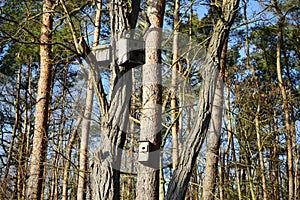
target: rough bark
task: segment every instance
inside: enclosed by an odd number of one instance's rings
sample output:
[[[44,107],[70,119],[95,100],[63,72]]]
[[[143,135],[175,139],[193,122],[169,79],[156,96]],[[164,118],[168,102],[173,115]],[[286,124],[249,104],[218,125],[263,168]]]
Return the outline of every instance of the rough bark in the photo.
[[[142,74],[143,78],[142,85],[142,105],[140,141],[149,141],[151,146],[150,161],[149,165],[146,165],[139,163],[137,167],[137,174],[138,172],[137,180],[136,199],[139,200],[146,199],[151,200],[151,199],[155,200],[159,198],[159,170],[160,154],[155,152],[159,152],[161,141],[161,137],[160,133],[161,127],[161,111],[162,97],[161,74],[161,44],[163,19],[165,7],[165,0],[152,0],[148,2],[148,8],[147,12],[150,23],[151,24],[145,40],[146,50],[145,48],[146,63],[142,69]]]
[[[204,180],[203,191],[203,200],[210,199],[214,199],[215,182],[217,174],[217,167],[220,144],[220,140],[222,125],[223,114],[224,94],[224,83],[223,81],[225,72],[226,64],[226,58],[228,39],[228,34],[223,45],[220,60],[220,66],[221,72],[217,80],[213,103],[212,112],[212,117],[210,123],[210,129],[209,133],[207,137],[206,168]]]
[[[129,111],[129,107],[128,103],[131,96],[131,81],[132,77],[130,72],[123,75],[123,76],[115,87],[110,108],[108,114],[105,116],[103,116],[103,122],[101,132],[101,143],[99,147],[93,157],[92,169],[92,180],[93,190],[92,199],[120,199],[120,184],[119,186],[120,178],[120,169],[121,155],[125,140],[125,134],[124,130],[127,130]]]
[[[207,140],[206,156],[205,173],[203,189],[203,200],[209,200],[214,199],[215,195],[214,192],[216,184],[217,168],[219,150],[221,130],[222,126],[223,108],[223,102],[224,97],[223,92],[224,84],[222,78],[223,77],[219,77],[217,81],[217,86],[215,91],[214,100],[212,111],[212,116],[208,133]]]
[[[98,200],[99,199],[120,199],[120,169],[122,150],[124,146],[126,133],[129,117],[129,105],[132,88],[132,74],[130,71],[130,66],[119,66],[115,64],[116,56],[113,50],[112,56],[110,84],[110,95],[109,93],[110,105],[107,103],[102,103],[99,101],[101,113],[101,140],[100,145],[94,152],[92,164],[92,199]],[[117,40],[128,30],[135,27],[139,11],[140,1],[138,0],[132,2],[132,9],[130,13],[125,12],[129,10],[119,5],[126,5],[123,0],[112,0],[110,9],[112,41],[111,42],[112,48],[115,49]],[[99,100],[106,101],[106,95],[104,92],[102,84],[99,91],[99,84],[96,93]]]
[[[213,98],[220,66],[220,58],[223,45],[228,34],[238,8],[239,0],[223,1],[222,11],[220,18],[214,28],[214,32],[207,50],[207,54],[204,63],[203,80],[199,95],[200,97],[197,108],[198,110],[197,120],[191,132],[187,137],[186,146],[181,155],[180,160],[169,185],[167,195],[168,200],[176,199],[180,200],[184,198],[188,183],[192,174],[192,170],[200,150],[208,128],[211,117],[211,113]]]
[[[41,32],[40,41],[41,39],[40,52],[40,75],[38,83],[37,104],[36,103],[35,121],[33,143],[32,155],[30,165],[30,169],[28,182],[27,189],[27,199],[40,199],[41,197],[42,185],[44,177],[43,178],[44,162],[44,153],[47,147],[48,117],[48,112],[50,97],[50,91],[52,72],[52,66],[51,53],[52,47],[51,43],[52,37],[51,30],[53,21],[51,12],[52,8],[52,0],[43,0],[43,11]]]

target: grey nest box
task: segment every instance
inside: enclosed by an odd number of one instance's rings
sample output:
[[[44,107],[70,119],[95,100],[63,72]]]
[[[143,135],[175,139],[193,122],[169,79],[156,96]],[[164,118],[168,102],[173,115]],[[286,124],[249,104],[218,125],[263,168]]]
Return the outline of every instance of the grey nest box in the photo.
[[[112,51],[111,46],[110,44],[106,44],[104,45],[98,45],[97,47],[93,48],[93,51],[95,55],[96,59],[98,65],[103,66],[107,66],[111,63],[112,59]]]
[[[116,46],[117,65],[128,65],[133,67],[145,64],[145,43],[143,40],[139,40],[130,38],[121,38],[117,41]]]

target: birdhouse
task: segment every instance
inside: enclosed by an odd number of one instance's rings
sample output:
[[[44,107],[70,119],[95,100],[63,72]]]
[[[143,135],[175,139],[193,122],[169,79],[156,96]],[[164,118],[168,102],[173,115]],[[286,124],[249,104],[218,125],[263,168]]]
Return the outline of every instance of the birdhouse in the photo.
[[[111,56],[112,58],[111,48],[110,44],[105,44],[107,45],[98,45],[97,47],[93,48],[93,51],[97,61],[97,64],[100,66],[106,66],[110,64],[112,59]]]
[[[117,41],[116,46],[117,64],[120,65],[129,65],[133,67],[145,64],[145,42],[142,40],[133,39],[129,38],[122,38]]]
[[[142,163],[148,163],[150,159],[150,142],[148,141],[140,141],[139,144],[139,148],[138,161]]]

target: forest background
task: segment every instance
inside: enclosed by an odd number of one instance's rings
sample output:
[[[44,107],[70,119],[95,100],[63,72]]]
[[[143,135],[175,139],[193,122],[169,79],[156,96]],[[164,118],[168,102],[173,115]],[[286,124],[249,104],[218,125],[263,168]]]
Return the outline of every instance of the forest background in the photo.
[[[299,87],[300,53],[300,2],[296,0],[239,1],[235,0],[212,1],[202,0],[142,1],[110,0],[82,0],[4,1],[0,3],[0,199],[206,199],[300,199],[300,140],[299,117],[300,91]],[[140,148],[144,144],[149,145],[149,162],[141,161]],[[103,50],[108,50],[111,59],[102,62],[98,55]],[[120,59],[120,52],[131,52],[139,57]],[[136,49],[130,41],[145,45]],[[126,44],[132,49],[124,51]]]

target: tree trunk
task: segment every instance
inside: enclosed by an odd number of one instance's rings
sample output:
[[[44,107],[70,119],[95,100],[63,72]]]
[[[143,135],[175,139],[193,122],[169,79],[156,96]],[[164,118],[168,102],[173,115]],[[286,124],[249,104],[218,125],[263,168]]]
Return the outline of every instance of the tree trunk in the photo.
[[[176,169],[168,188],[167,197],[168,200],[176,199],[180,200],[184,198],[190,176],[200,150],[208,128],[211,117],[212,104],[217,80],[219,73],[221,52],[225,41],[236,13],[239,2],[238,0],[232,0],[230,1],[224,1],[223,6],[222,19],[219,19],[214,28],[214,32],[211,38],[204,64],[203,81],[199,96],[201,97],[198,104],[198,114],[196,123],[191,132],[187,137],[186,146],[181,154],[181,158]]]
[[[76,123],[73,130],[70,138],[69,141],[66,151],[66,161],[64,167],[63,175],[62,188],[62,200],[67,200],[68,196],[68,185],[69,173],[71,162],[71,155],[73,147],[74,142],[76,138],[78,129],[80,124],[82,120],[82,116],[79,116],[76,121]]]
[[[218,159],[219,151],[218,153],[220,143],[220,139],[222,124],[223,101],[223,92],[224,86],[223,82],[222,77],[218,77],[217,84],[214,97],[214,102],[212,110],[212,116],[210,124],[210,130],[207,132],[209,133],[207,137],[206,162],[204,182],[203,189],[203,200],[210,200],[215,198],[214,189],[215,191],[216,182],[215,184],[216,176]]]
[[[282,30],[284,21],[284,17],[279,10],[277,10],[278,14],[279,21],[278,24],[277,45],[276,58],[277,74],[279,87],[281,91],[284,110],[285,117],[286,133],[287,158],[287,162],[288,184],[288,198],[289,200],[293,200],[294,198],[294,181],[293,164],[292,139],[291,130],[291,126],[289,108],[286,90],[285,87],[282,76],[281,57],[281,50],[282,34]]]
[[[278,151],[279,141],[279,135],[277,130],[276,119],[277,114],[275,108],[273,111],[271,125],[272,129],[270,130],[275,133],[274,139],[273,150],[273,158],[272,156],[273,162],[273,177],[274,177],[272,181],[273,181],[273,192],[274,200],[279,200],[280,198],[279,192],[280,194],[279,185],[279,168],[280,164]]]
[[[142,69],[142,74],[143,78],[142,85],[142,105],[140,141],[149,141],[151,147],[150,160],[151,164],[147,165],[139,163],[137,169],[138,176],[137,177],[137,200],[141,200],[146,199],[151,200],[155,200],[159,198],[159,171],[160,155],[159,151],[161,143],[161,136],[160,132],[161,128],[161,107],[162,103],[161,68],[161,47],[162,29],[165,6],[165,0],[150,0],[148,3],[148,17],[151,25],[148,31],[145,43],[146,47],[145,53],[146,59],[146,63]]]
[[[207,137],[207,141],[206,164],[206,168],[204,180],[203,191],[203,199],[206,200],[214,199],[215,182],[217,174],[217,167],[219,151],[221,131],[222,127],[223,110],[224,98],[224,84],[223,80],[226,66],[226,55],[227,51],[228,37],[226,37],[222,50],[220,60],[220,67],[222,71],[217,80],[212,109],[212,117],[210,123],[210,129],[209,134]]]
[[[129,105],[132,88],[132,77],[131,66],[118,66],[115,62],[116,58],[115,51],[112,52],[111,75],[110,84],[110,105],[109,107],[107,101],[102,85],[96,89],[101,111],[101,122],[102,126],[101,131],[101,140],[100,145],[96,150],[93,156],[92,167],[92,199],[120,199],[120,170],[122,150],[124,146],[129,117]],[[123,0],[112,0],[110,10],[112,39],[111,43],[113,50],[115,50],[116,42],[120,37],[125,35],[126,31],[131,28],[135,28],[140,6],[140,2],[139,0],[132,2],[130,13],[125,13],[130,10],[125,8],[128,4],[124,4]],[[101,80],[99,82],[101,85]]]
[[[89,68],[87,84],[86,98],[86,102],[84,114],[82,121],[82,130],[80,146],[79,169],[78,185],[77,196],[77,200],[81,200],[86,198],[86,194],[87,192],[86,188],[87,184],[87,179],[88,171],[87,173],[88,151],[88,145],[90,126],[90,122],[92,113],[93,105],[94,88],[93,79],[93,68]],[[97,3],[97,7],[95,20],[94,39],[93,43],[93,47],[95,47],[99,44],[99,40],[101,24],[101,12],[102,2],[100,1],[98,2]]]
[[[93,103],[93,98],[94,92],[92,79],[91,74],[89,71],[89,75],[87,83],[86,100],[85,105],[84,116],[83,114],[82,125],[80,142],[79,159],[79,170],[78,185],[77,196],[77,200],[85,199],[86,192],[87,170],[88,150],[88,145],[90,126],[90,122],[92,113]]]
[[[173,55],[172,62],[172,75],[171,84],[172,88],[171,89],[171,112],[172,126],[171,130],[172,136],[172,169],[174,170],[178,162],[179,151],[178,142],[178,130],[179,120],[178,122],[179,117],[177,115],[179,114],[178,110],[178,106],[176,94],[177,79],[177,75],[179,68],[179,54],[178,56],[179,50],[179,28],[180,22],[179,18],[180,0],[175,0],[174,13],[174,21],[173,28],[174,32],[173,45],[172,51]]]
[[[103,200],[110,199],[116,199],[116,200],[120,198],[120,169],[121,155],[125,140],[126,135],[124,131],[127,130],[129,112],[129,108],[128,104],[131,96],[131,89],[132,91],[131,83],[132,77],[130,72],[123,75],[123,76],[118,82],[117,86],[115,86],[115,90],[110,108],[107,116],[103,116],[103,123],[101,131],[101,143],[99,148],[95,152],[92,163],[92,173],[93,181],[92,179],[93,190],[92,199],[99,199]]]
[[[257,139],[258,154],[259,158],[259,163],[261,176],[262,180],[263,198],[263,200],[267,200],[268,196],[267,190],[267,186],[265,174],[265,168],[263,156],[263,152],[262,140],[261,136],[258,116],[260,112],[260,102],[258,102],[256,114],[254,122],[255,122],[255,127]],[[258,93],[259,95],[259,92]]]
[[[28,173],[29,164],[28,163],[29,158],[30,154],[30,140],[32,133],[32,125],[31,121],[33,118],[33,110],[32,112],[33,105],[33,101],[34,100],[30,99],[28,105],[29,103],[29,107],[28,114],[26,113],[27,116],[24,118],[27,118],[28,122],[27,128],[26,126],[27,132],[25,133],[24,131],[26,137],[25,148],[25,155],[24,171],[24,177],[26,177]],[[27,80],[28,84],[28,93],[31,94],[32,92],[32,82],[31,84],[32,70],[31,65],[29,65],[28,70],[28,76]],[[26,195],[26,180],[22,180],[24,181],[24,184],[22,186],[22,200]],[[24,123],[25,125],[25,122]]]
[[[28,121],[30,124],[28,114],[30,110],[27,100],[28,98],[28,93],[26,92],[24,95],[24,116],[23,127],[24,127],[21,133],[21,146],[19,152],[19,156],[18,160],[19,164],[18,166],[17,183],[17,199],[19,200],[23,199],[23,190],[25,184],[26,186],[26,179],[27,159],[27,155],[28,155],[26,147],[26,139],[28,132],[29,127]],[[30,67],[30,62],[26,65],[28,65],[28,73],[26,77],[26,81],[25,90],[30,91],[29,87],[31,79],[30,81],[31,73]]]
[[[52,39],[52,25],[53,21],[51,12],[52,10],[52,0],[43,0],[43,11],[41,32],[40,59],[40,75],[38,85],[37,102],[36,107],[35,122],[33,142],[32,156],[30,164],[30,171],[28,183],[27,198],[32,199],[40,199],[41,195],[43,179],[44,161],[44,154],[47,148],[48,116],[48,112],[50,97],[50,91],[52,71],[52,64],[51,55],[52,47],[51,43]]]
[[[228,145],[226,151],[227,152],[229,152],[229,146],[231,146],[231,150],[232,158],[234,166],[236,181],[238,197],[239,200],[242,200],[241,184],[240,171],[238,167],[237,159],[236,158],[235,147],[234,143],[233,132],[234,132],[232,128],[231,105],[230,93],[230,89],[228,84],[226,84],[227,102],[227,108],[226,115],[228,123],[227,124],[227,128],[229,133],[228,140]]]

